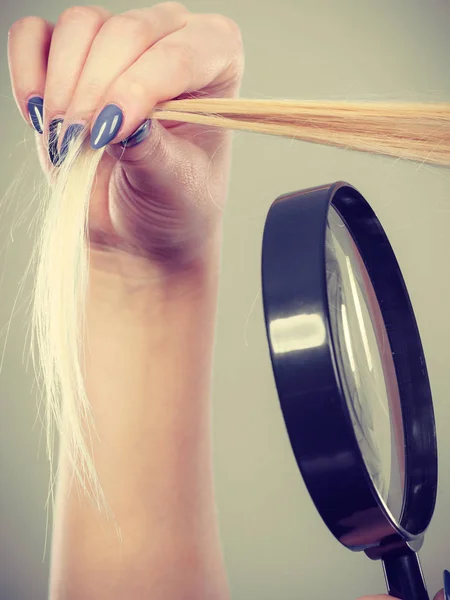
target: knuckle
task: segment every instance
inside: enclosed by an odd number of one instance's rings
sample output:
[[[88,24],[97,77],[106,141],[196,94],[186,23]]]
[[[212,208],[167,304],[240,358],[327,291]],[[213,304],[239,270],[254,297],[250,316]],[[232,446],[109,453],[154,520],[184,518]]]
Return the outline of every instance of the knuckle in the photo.
[[[193,49],[188,44],[166,44],[165,49],[167,60],[175,63],[178,71],[184,75],[188,76],[192,72],[195,58]]]
[[[54,116],[64,114],[69,106],[71,99],[70,95],[67,90],[67,81],[58,78],[57,80],[53,80],[49,86],[46,94],[45,103],[45,107],[47,114]]]
[[[58,19],[58,25],[70,25],[74,23],[87,20],[92,21],[98,21],[100,18],[99,11],[95,7],[91,6],[72,6],[62,12]]]
[[[111,18],[105,25],[106,32],[115,35],[125,36],[140,39],[148,36],[148,32],[151,25],[148,20],[144,20],[127,14],[122,14]]]
[[[96,12],[96,14],[106,17],[110,16],[110,11],[103,6],[99,5],[90,5],[84,8],[89,8]]]
[[[15,21],[12,25],[9,30],[9,35],[18,35],[39,29],[46,26],[46,23],[44,19],[34,16],[28,16]]]
[[[130,101],[139,106],[145,105],[148,101],[149,93],[143,80],[135,76],[131,77],[123,77],[118,84],[115,84],[111,90],[108,90],[108,94],[113,98],[119,98],[125,95]]]
[[[224,32],[241,38],[241,32],[240,28],[236,22],[230,18],[220,14],[212,14],[208,16],[210,24],[217,29]]]
[[[104,93],[104,86],[99,81],[93,80],[88,80],[83,86],[83,90],[82,94],[84,99],[89,99],[89,101],[101,99]]]
[[[166,9],[176,12],[186,13],[189,12],[186,6],[179,2],[173,1],[166,1],[168,2],[161,3],[159,6]]]
[[[245,59],[244,48],[241,29],[237,23],[232,19],[220,14],[207,14],[205,18],[210,29],[215,31],[226,39],[225,48],[226,46],[229,59],[226,69],[232,79],[241,80],[245,66]]]

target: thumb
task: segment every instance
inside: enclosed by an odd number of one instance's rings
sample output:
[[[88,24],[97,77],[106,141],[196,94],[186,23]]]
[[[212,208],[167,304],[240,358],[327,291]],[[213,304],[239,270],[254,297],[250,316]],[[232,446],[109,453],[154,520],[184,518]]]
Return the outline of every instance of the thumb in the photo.
[[[147,120],[127,139],[118,144],[108,146],[106,151],[120,162],[131,185],[136,189],[143,192],[157,192],[160,196],[162,189],[175,193],[192,188],[200,188],[191,191],[197,194],[204,185],[202,174],[207,174],[209,160],[206,153],[198,146],[184,137],[178,136],[155,120]]]
[[[166,128],[155,119],[144,123],[130,138],[118,144],[107,146],[106,152],[118,161],[111,183],[110,192],[110,216],[116,232],[133,245],[145,250],[146,254],[180,266],[195,259],[213,237],[218,229],[226,196],[221,172],[225,170],[212,167],[212,161],[204,147],[197,144],[199,132],[194,136],[194,129]]]

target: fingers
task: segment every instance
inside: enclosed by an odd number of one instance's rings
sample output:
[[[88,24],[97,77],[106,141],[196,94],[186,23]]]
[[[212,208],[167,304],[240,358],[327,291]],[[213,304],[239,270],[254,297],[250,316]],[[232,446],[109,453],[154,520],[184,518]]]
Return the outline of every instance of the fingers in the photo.
[[[219,85],[229,78],[234,67],[237,80],[241,62],[241,42],[237,27],[227,18],[214,15],[207,16],[203,15],[192,18],[184,28],[166,37],[142,54],[129,69],[113,82],[108,90],[92,130],[92,146],[97,149],[113,141],[118,142],[127,138],[146,120],[157,103],[174,98],[184,93],[201,90],[212,84]]]
[[[61,117],[66,113],[76,88],[92,45],[96,36],[111,14],[102,7],[90,6],[75,6],[64,11],[58,19],[53,33],[48,62],[48,70],[45,89],[45,121],[47,125],[57,117]]]
[[[106,21],[93,42],[88,57],[84,61],[84,68],[75,90],[72,92],[70,105],[65,108],[65,124],[62,129],[60,138],[63,139],[65,130],[70,123],[76,123],[85,124],[91,121],[109,86],[119,77],[150,47],[169,34],[180,29],[185,26],[189,13],[184,7],[174,2],[157,5],[150,9],[129,11],[120,15],[113,17]],[[116,119],[116,127],[120,127],[120,121]]]
[[[14,93],[22,116],[40,132],[49,133],[49,154],[54,165],[60,163],[59,149],[63,155],[72,136],[86,124],[91,124],[91,145],[96,148],[126,139],[142,126],[136,142],[148,131],[148,123],[143,125],[156,104],[190,92],[215,90],[224,95],[224,89],[238,81],[243,69],[242,41],[238,27],[230,19],[217,15],[194,15],[177,2],[167,2],[148,9],[133,10],[113,18],[104,8],[93,6],[80,6],[67,9],[60,17],[55,27],[44,20],[32,17],[16,23],[11,29],[9,42],[10,62]]]
[[[69,106],[91,47],[96,36],[111,14],[105,8],[94,6],[75,6],[64,11],[59,18],[53,33],[48,62],[45,92],[44,117],[44,128],[45,134],[48,139],[48,151],[51,162],[55,165],[59,163],[58,143],[64,115]]]
[[[13,94],[21,114],[25,121],[33,126],[38,133],[42,134],[44,129],[43,118],[43,102],[46,78],[48,56],[53,29],[53,25],[45,20],[37,17],[27,17],[14,23],[9,32],[8,45],[9,64]]]
[[[35,17],[28,17],[17,22],[11,27],[8,46],[10,67],[13,90],[21,114],[40,134],[44,133],[47,140],[49,130],[51,134],[48,140],[50,158],[54,165],[58,161],[55,146],[55,133],[62,120],[55,117],[63,115],[69,103],[94,37],[109,14],[106,10],[100,7],[74,7],[65,11],[60,17],[56,26],[42,19]],[[39,144],[40,151],[43,144]]]

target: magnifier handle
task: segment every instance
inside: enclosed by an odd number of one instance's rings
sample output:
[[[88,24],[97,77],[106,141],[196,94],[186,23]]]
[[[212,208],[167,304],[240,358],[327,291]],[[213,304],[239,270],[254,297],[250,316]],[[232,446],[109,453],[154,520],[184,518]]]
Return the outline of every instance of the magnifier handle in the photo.
[[[396,556],[385,557],[382,561],[389,595],[404,600],[430,600],[427,591],[420,564],[419,558],[417,553],[411,551],[410,553]]]

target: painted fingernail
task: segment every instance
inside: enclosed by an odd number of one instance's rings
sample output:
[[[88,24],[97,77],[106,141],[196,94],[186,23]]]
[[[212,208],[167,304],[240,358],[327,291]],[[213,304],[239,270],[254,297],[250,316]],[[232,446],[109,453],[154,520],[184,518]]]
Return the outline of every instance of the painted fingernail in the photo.
[[[58,166],[60,158],[58,150],[58,144],[59,134],[61,130],[63,119],[55,119],[49,124],[49,129],[48,150],[51,162],[54,166]]]
[[[100,149],[112,141],[116,136],[123,122],[123,112],[119,107],[113,104],[109,104],[103,109],[96,120],[93,127],[91,137],[91,147],[94,149]]]
[[[31,98],[28,102],[27,107],[33,127],[39,134],[43,134],[43,97],[36,96]]]
[[[62,164],[66,157],[71,143],[78,137],[83,130],[84,126],[80,124],[73,124],[68,127],[66,131],[61,145],[60,158],[59,164]]]
[[[444,600],[450,600],[450,573],[448,570],[444,570]]]
[[[121,148],[129,148],[137,145],[143,142],[147,138],[150,133],[151,127],[151,120],[149,119],[142,124],[134,133],[120,143]]]

